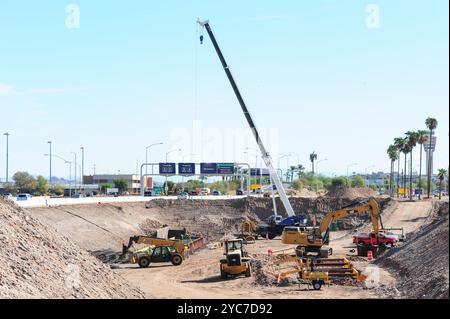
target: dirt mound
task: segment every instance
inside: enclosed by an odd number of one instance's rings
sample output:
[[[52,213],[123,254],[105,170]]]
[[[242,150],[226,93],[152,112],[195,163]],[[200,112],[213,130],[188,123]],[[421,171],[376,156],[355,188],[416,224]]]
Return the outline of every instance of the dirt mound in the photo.
[[[133,287],[109,268],[88,253],[82,250],[75,244],[52,228],[44,225],[14,204],[0,200],[0,265],[0,298],[141,298],[145,297],[141,291]]]
[[[144,235],[149,236],[150,236],[154,235],[157,231],[159,229],[165,226],[163,224],[156,220],[152,219],[146,219],[138,225]]]
[[[254,257],[252,265],[254,273],[254,284],[261,286],[271,286],[277,284],[273,274],[270,270],[272,266],[271,267],[273,260],[266,255],[258,255]]]
[[[378,193],[375,191],[369,188],[360,188],[338,187],[334,187],[329,190],[325,195],[325,197],[340,198],[348,198],[353,199],[360,198],[377,197]]]
[[[449,202],[434,203],[434,211],[431,222],[423,226],[418,230],[410,235],[405,245],[391,250],[384,255],[377,259],[375,263],[393,270],[401,279],[398,280],[397,289],[407,298],[424,298],[429,299],[444,298],[448,298],[449,286]]]

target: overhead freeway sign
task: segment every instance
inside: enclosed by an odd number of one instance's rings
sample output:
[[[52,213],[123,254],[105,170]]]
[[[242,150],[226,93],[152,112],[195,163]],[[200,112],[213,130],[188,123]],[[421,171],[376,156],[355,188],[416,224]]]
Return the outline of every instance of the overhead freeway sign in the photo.
[[[217,174],[217,163],[201,163],[200,166],[200,173],[206,175],[212,175]]]
[[[176,173],[176,164],[174,163],[159,163],[159,174],[162,175],[175,175]]]
[[[178,166],[178,174],[187,176],[188,175],[195,175],[195,163],[179,163]]]
[[[235,164],[233,163],[217,163],[217,173],[220,175],[225,175],[230,174],[230,175],[235,173]]]

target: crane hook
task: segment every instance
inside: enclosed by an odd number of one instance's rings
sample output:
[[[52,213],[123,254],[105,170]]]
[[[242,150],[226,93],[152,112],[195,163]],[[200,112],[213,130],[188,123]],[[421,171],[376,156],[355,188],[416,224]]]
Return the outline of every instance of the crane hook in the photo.
[[[204,38],[204,37],[202,34],[200,37],[200,43],[202,46]]]

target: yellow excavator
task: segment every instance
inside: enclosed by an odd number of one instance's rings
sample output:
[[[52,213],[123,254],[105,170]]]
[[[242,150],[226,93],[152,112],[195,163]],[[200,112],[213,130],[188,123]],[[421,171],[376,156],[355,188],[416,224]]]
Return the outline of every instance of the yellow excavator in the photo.
[[[302,257],[311,252],[318,253],[321,258],[328,258],[328,256],[332,255],[332,248],[328,247],[329,239],[330,226],[332,222],[358,213],[365,213],[369,211],[374,233],[378,234],[383,227],[381,219],[379,214],[380,210],[378,203],[374,198],[370,198],[368,202],[354,206],[345,207],[331,212],[326,215],[321,222],[319,227],[309,227],[305,228],[295,227],[285,227],[282,234],[282,244],[297,244],[296,251],[297,256]]]

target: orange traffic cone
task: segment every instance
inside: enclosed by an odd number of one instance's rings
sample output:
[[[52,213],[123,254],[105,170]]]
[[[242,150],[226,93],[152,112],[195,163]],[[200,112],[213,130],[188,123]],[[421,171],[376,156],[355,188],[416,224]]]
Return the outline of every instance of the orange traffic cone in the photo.
[[[367,255],[368,261],[372,261],[373,259],[373,253],[370,249],[367,253]]]

